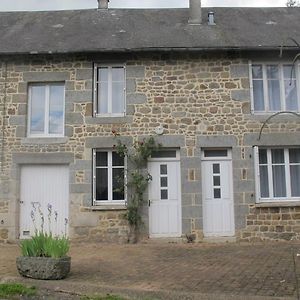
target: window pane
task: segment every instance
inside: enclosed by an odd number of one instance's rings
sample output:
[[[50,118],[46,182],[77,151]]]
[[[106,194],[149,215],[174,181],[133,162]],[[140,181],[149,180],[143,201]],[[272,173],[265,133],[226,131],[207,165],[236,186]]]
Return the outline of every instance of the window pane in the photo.
[[[62,85],[50,85],[49,106],[49,133],[56,134],[63,134],[63,130],[64,122],[63,118],[64,104],[64,86]]]
[[[108,200],[108,172],[107,168],[99,169],[100,168],[96,169],[96,200]]]
[[[124,157],[119,155],[117,152],[112,152],[112,165],[115,166],[124,166]]]
[[[107,157],[108,153],[106,152],[96,152],[96,166],[108,166],[108,161]]]
[[[113,200],[124,200],[124,169],[122,168],[113,168],[112,173],[113,179],[112,177],[113,188],[112,192],[113,196]]]
[[[279,80],[269,80],[268,83],[269,104],[269,110],[273,111],[277,111],[281,110],[280,95],[280,93]]]
[[[106,67],[100,67],[102,68],[98,68],[98,81],[101,82],[99,81],[103,82],[107,82],[108,80],[108,68]]]
[[[284,78],[287,79],[292,79],[290,78],[294,79],[293,78],[295,79],[296,78],[295,73],[295,69],[294,67],[293,72],[291,75],[292,65],[284,65],[283,68]],[[292,74],[292,78],[291,76]]]
[[[300,163],[300,149],[289,149],[289,159],[290,163]],[[299,184],[300,186],[300,181]]]
[[[221,149],[223,150],[219,150],[215,149],[217,150],[204,150],[204,156],[207,157],[227,157],[227,150]]]
[[[113,68],[112,69],[112,81],[117,82],[115,81],[124,82],[124,69],[123,67],[119,68],[121,67],[115,67]]]
[[[166,177],[161,177],[160,179],[160,183],[161,187],[167,187],[168,185],[168,178]]]
[[[260,189],[261,197],[264,198],[268,198],[269,196],[269,187],[268,174],[268,170],[267,166],[260,166]]]
[[[161,200],[165,200],[168,199],[168,190],[161,190]]]
[[[297,93],[296,80],[291,80],[293,81],[287,80],[285,80],[284,83],[285,89],[285,93],[286,109],[289,110],[298,110],[298,97]]]
[[[263,81],[261,80],[254,80],[253,83],[253,90],[254,110],[257,111],[263,111],[265,110],[264,99],[263,85]]]
[[[214,176],[213,179],[213,185],[216,186],[220,186],[220,176]]]
[[[154,158],[172,158],[176,157],[176,150],[163,150],[159,151],[156,151],[152,153],[151,157]]]
[[[167,174],[167,165],[160,165],[160,174],[163,175]]]
[[[253,65],[252,68],[252,77],[255,78],[262,79],[263,75],[262,74],[262,65]]]
[[[220,199],[221,197],[221,189],[219,188],[215,188],[214,191],[214,198],[216,199]]]
[[[260,149],[259,152],[259,163],[262,164],[266,164],[267,162],[267,149]]]
[[[284,149],[273,149],[271,150],[272,156],[272,163],[284,163]]]
[[[103,83],[98,83],[98,113],[108,113],[108,82],[101,82]]]
[[[300,165],[292,165],[291,167],[290,165],[290,169],[291,185],[291,196],[294,197],[300,197]]]
[[[32,86],[30,87],[31,97],[31,106],[30,127],[30,133],[31,133],[35,134],[44,133],[45,115],[45,86]]]
[[[270,79],[277,79],[279,78],[278,67],[277,65],[267,65],[267,78]]]
[[[112,113],[123,113],[124,111],[124,82],[113,82],[112,85]]]
[[[286,187],[285,170],[285,166],[283,165],[277,165],[272,167],[273,175],[273,185],[274,197],[286,197]]]
[[[215,174],[219,174],[220,172],[220,165],[218,164],[213,164],[213,173]]]

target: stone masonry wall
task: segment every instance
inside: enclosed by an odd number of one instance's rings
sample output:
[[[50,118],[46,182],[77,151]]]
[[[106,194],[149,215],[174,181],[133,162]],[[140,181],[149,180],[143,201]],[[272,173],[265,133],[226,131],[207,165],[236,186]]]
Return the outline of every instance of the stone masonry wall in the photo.
[[[300,235],[300,207],[255,207],[253,204],[250,208],[250,212],[247,216],[247,224],[246,228],[242,231],[241,236],[241,240],[245,240],[252,241],[264,239],[282,239],[284,240],[299,239]]]
[[[0,69],[0,118],[1,134],[0,161],[1,165],[0,182],[0,241],[15,240],[18,236],[20,169],[22,164],[37,160],[55,163],[67,163],[70,167],[70,234],[72,238],[122,241],[127,239],[128,229],[122,216],[125,212],[125,207],[92,209],[92,148],[111,148],[114,143],[112,130],[117,131],[122,137],[133,139],[143,136],[155,135],[155,128],[161,124],[164,129],[164,136],[157,137],[164,147],[180,148],[181,161],[182,195],[182,234],[195,233],[201,240],[203,227],[201,173],[201,148],[206,147],[231,147],[233,154],[233,173],[235,222],[237,232],[246,227],[246,217],[249,213],[249,206],[255,203],[253,160],[252,149],[263,122],[268,116],[255,116],[250,113],[250,101],[248,56],[236,52],[226,53],[161,54],[157,53],[130,55],[62,55],[9,57],[1,60]],[[28,95],[26,91],[30,82],[54,82],[61,81],[65,83],[65,138],[27,138]],[[126,117],[110,118],[93,117],[93,62],[126,62]],[[286,137],[299,134],[300,126],[298,119],[287,116],[273,119],[264,131],[265,136],[280,133]],[[255,134],[254,143],[245,140],[248,134]]]

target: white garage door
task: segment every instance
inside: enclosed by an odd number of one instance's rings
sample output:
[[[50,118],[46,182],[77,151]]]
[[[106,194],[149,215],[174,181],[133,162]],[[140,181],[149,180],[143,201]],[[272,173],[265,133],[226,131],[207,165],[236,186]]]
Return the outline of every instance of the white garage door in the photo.
[[[39,230],[43,229],[46,232],[61,236],[68,234],[68,226],[69,188],[69,169],[67,165],[24,165],[21,169],[20,207],[20,238],[27,238],[34,234],[35,230]]]

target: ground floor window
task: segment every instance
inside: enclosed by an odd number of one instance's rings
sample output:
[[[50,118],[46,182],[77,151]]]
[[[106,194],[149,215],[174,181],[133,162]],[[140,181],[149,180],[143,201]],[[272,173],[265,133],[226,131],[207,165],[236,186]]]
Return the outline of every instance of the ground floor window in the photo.
[[[94,205],[101,204],[125,204],[125,159],[117,153],[113,151],[94,150],[93,157],[94,174],[93,175],[93,193]]]
[[[290,200],[300,200],[300,148],[259,148],[255,147],[256,165],[257,176],[256,180],[257,188],[257,192],[259,196],[258,201],[262,202],[267,201]]]

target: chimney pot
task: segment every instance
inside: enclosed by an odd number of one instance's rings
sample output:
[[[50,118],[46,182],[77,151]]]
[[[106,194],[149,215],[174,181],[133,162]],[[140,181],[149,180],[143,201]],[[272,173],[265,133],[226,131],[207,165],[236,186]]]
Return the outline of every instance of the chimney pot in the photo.
[[[189,20],[189,24],[196,25],[197,25],[201,24],[202,20],[201,13],[201,0],[189,0],[189,13],[190,15]]]
[[[97,0],[98,2],[98,8],[101,9],[108,9],[108,6],[109,0]]]

